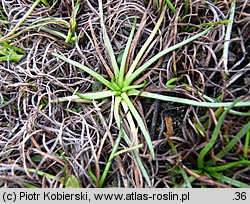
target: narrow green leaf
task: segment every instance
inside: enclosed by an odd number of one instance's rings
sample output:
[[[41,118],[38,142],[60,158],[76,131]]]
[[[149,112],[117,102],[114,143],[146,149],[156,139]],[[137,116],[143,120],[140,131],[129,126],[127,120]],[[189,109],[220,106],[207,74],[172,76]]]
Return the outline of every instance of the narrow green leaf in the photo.
[[[129,127],[129,132],[130,138],[134,138],[132,139],[133,141],[133,145],[137,143],[139,139],[138,138],[138,128],[137,128],[132,115],[125,101],[123,99],[121,102],[122,107],[123,105],[124,113],[126,113],[125,117],[126,117]]]
[[[127,59],[129,52],[132,41],[134,34],[136,26],[136,19],[135,17],[132,29],[130,34],[124,51],[122,57],[121,64],[120,68],[117,82],[119,87],[123,87],[124,77],[125,68]]]
[[[215,178],[219,180],[219,181],[223,183],[227,183],[233,186],[235,186],[241,188],[250,188],[250,185],[244,183],[231,178],[225,176],[216,172],[211,172],[208,174]]]
[[[86,93],[80,93],[73,91],[78,97],[82,99],[93,100],[101,99],[111,97],[113,95],[114,95],[115,92],[111,91],[106,91]]]
[[[151,182],[148,174],[147,171],[144,166],[138,153],[134,150],[133,149],[132,153],[141,172],[141,173],[145,179],[149,187],[151,187]],[[122,98],[120,96],[116,96],[115,99],[114,112],[114,116],[116,123],[118,126],[118,128],[120,128],[121,118],[119,113],[119,109]],[[132,145],[132,143],[129,138],[125,131],[123,130],[124,139],[129,147],[133,146]]]
[[[119,146],[121,139],[123,136],[123,127],[121,123],[119,133],[114,145],[111,153],[107,163],[105,167],[104,171],[102,175],[99,183],[99,187],[102,187],[105,181],[107,175],[112,163],[113,159],[114,158]]]
[[[132,64],[129,69],[127,74],[126,75],[125,79],[129,78],[131,76],[143,55],[150,44],[155,36],[160,27],[165,15],[165,12],[166,8],[165,6],[154,28],[150,35],[140,50]],[[127,84],[124,85],[127,86],[131,83]]]
[[[98,186],[98,182],[99,182],[97,178],[94,173],[93,173],[91,169],[88,169],[88,172],[90,176],[96,185],[97,186]]]
[[[250,131],[248,131],[246,135],[244,147],[244,156],[246,160],[248,158],[248,154],[250,139]]]
[[[204,137],[205,137],[205,134],[203,130],[202,129],[202,128],[198,122],[195,122],[193,123],[196,128],[200,134]]]
[[[145,79],[143,84],[134,85],[128,86],[127,86],[123,88],[122,87],[122,92],[125,92],[132,89],[139,89],[145,87],[147,82]]]
[[[76,16],[80,7],[80,0],[77,0],[76,4],[75,4],[71,19],[71,24],[70,28],[68,32],[67,38],[66,38],[65,42],[68,43],[72,41],[74,43],[72,40],[72,38],[75,32],[76,24]]]
[[[138,144],[140,145],[133,146],[129,148],[124,149],[117,152],[116,153],[114,156],[114,157],[124,153],[138,149],[143,147],[143,144]]]
[[[240,116],[248,116],[246,117],[250,116],[250,112],[243,112],[232,110],[230,110],[229,113],[232,114]]]
[[[67,27],[68,28],[70,28],[70,26],[69,22],[68,22],[65,20],[61,18],[52,17],[49,17],[45,18],[41,18],[34,21],[30,24],[31,28],[32,26],[45,25],[46,25],[46,23],[52,24],[55,23],[53,24],[63,25]],[[41,23],[43,24],[40,24]]]
[[[159,53],[153,57],[140,67],[130,76],[128,75],[126,75],[124,84],[127,86],[131,84],[136,77],[137,77],[151,65],[163,56],[169,53],[170,52],[175,50],[187,44],[204,35],[212,29],[212,26],[203,31],[183,41],[164,50]]]
[[[230,107],[225,110],[219,118],[218,121],[217,125],[216,125],[211,137],[209,141],[201,151],[198,157],[198,168],[200,169],[204,168],[204,160],[205,156],[211,149],[217,140],[218,136],[219,135],[222,124],[228,112],[228,111],[241,99],[239,98],[235,100]]]
[[[162,95],[160,94],[153,93],[135,90],[129,90],[128,93],[129,96],[133,96],[131,95],[137,96],[137,95],[139,96],[156,99],[169,102],[174,102],[189,105],[203,107],[215,108],[222,107],[228,107],[232,105],[234,103],[232,102],[214,102],[216,103],[208,102],[201,102],[193,100],[176,97]],[[247,102],[239,102],[234,106],[237,107],[249,107],[250,105],[250,101],[245,101]]]
[[[71,175],[67,180],[65,186],[65,188],[80,188],[80,185],[78,179],[73,175]]]
[[[179,79],[177,78],[173,78],[169,80],[168,80],[166,84],[166,87],[171,89],[176,87],[177,86],[171,84]]]
[[[41,0],[43,4],[47,7],[50,7],[50,4],[45,0]]]
[[[114,88],[112,84],[107,80],[99,74],[87,67],[73,60],[66,58],[65,56],[54,53],[52,53],[52,55],[70,64],[75,66],[91,75],[91,76],[95,78],[102,83],[112,90],[114,90]]]
[[[173,13],[176,13],[176,10],[172,3],[168,0],[165,0],[165,1],[170,9]]]
[[[115,98],[114,109],[114,117],[117,124],[118,128],[120,128],[121,120],[119,112],[120,105],[122,98],[120,96],[116,96]]]
[[[140,128],[143,134],[149,148],[149,150],[153,160],[155,159],[155,155],[152,142],[150,136],[142,119],[141,118],[141,117],[137,111],[133,104],[130,100],[126,93],[122,93],[121,96],[126,103],[128,107],[138,124],[138,125]]]
[[[2,42],[4,43],[0,43],[0,47],[1,46],[8,48],[10,49],[8,50],[13,50],[22,54],[25,54],[24,50],[22,50],[22,49],[15,46],[10,45],[6,42]]]
[[[45,27],[41,27],[41,30],[45,31],[52,34],[60,37],[66,40],[67,36],[64,34],[58,31],[54,30],[51,29],[44,26]]]
[[[192,188],[192,186],[189,180],[186,172],[183,167],[181,163],[178,165],[178,166],[184,180],[187,188]],[[174,155],[179,155],[179,154],[174,144],[170,138],[167,139],[169,145],[170,145],[171,148]]]
[[[237,136],[233,138],[219,153],[215,155],[215,158],[221,159],[221,158],[231,150],[232,150],[232,149],[243,136],[247,134],[250,130],[250,121],[235,135]],[[210,166],[214,164],[217,161],[213,160],[211,160],[206,163],[206,166]]]
[[[243,161],[232,162],[228,164],[218,166],[214,167],[205,167],[205,170],[210,172],[213,171],[222,171],[227,170],[234,167],[241,165],[250,166],[250,161],[245,160],[241,160]]]
[[[102,29],[104,42],[106,47],[107,47],[108,53],[111,61],[115,76],[116,76],[116,80],[119,72],[118,64],[117,64],[115,55],[109,38],[107,33],[106,28],[104,23],[103,10],[102,0],[98,0],[99,6],[100,22]]]
[[[27,171],[31,173],[35,173],[40,176],[46,176],[51,179],[54,180],[59,180],[58,177],[52,175],[38,170],[34,169],[27,169]]]
[[[0,62],[4,61],[8,61],[9,60],[13,62],[16,62],[20,60],[24,55],[18,55],[13,53],[9,56],[6,56],[0,57]]]

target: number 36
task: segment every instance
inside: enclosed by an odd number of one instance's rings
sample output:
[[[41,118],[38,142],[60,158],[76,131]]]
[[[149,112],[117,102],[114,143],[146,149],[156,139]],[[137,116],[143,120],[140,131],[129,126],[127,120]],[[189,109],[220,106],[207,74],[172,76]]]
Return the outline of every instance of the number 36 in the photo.
[[[247,196],[246,197],[246,192],[235,192],[236,197],[235,198],[234,200],[246,200]]]

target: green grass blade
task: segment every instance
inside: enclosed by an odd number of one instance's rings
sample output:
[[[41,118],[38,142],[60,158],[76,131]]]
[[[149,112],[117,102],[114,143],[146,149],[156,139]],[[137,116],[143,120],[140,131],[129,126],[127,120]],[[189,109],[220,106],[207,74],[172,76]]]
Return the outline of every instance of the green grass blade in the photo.
[[[0,47],[1,46],[8,48],[9,50],[13,50],[22,54],[25,54],[25,51],[18,47],[7,44],[9,43],[4,42],[2,43],[0,43]]]
[[[187,16],[189,12],[189,7],[190,5],[189,0],[185,0],[185,9],[184,16]]]
[[[176,11],[176,10],[172,3],[171,4],[170,0],[165,0],[165,1],[170,9],[175,15]]]
[[[58,25],[63,25],[67,27],[68,28],[70,28],[70,23],[65,20],[61,18],[53,17],[46,17],[48,18],[43,18],[33,21],[30,25],[30,26],[45,25],[49,23],[49,24],[53,24],[54,23]]]
[[[124,77],[126,63],[130,48],[134,34],[136,26],[136,19],[135,17],[132,29],[130,34],[124,51],[122,57],[121,64],[118,77],[117,81],[118,85],[118,86],[123,87]]]
[[[88,170],[89,175],[92,179],[95,184],[97,185],[95,186],[98,186],[98,182],[99,183],[97,178],[90,168]]]
[[[152,157],[152,159],[155,159],[155,155],[152,142],[149,134],[144,123],[136,109],[133,104],[130,100],[126,93],[122,93],[121,96],[126,103],[128,107],[138,124],[143,134],[149,149],[150,153]]]
[[[78,179],[73,175],[69,176],[69,177],[66,182],[65,187],[66,188],[80,188],[80,185]]]
[[[239,97],[238,99],[236,99],[232,105],[224,111],[220,117],[219,117],[217,125],[216,125],[211,137],[209,141],[201,151],[198,157],[198,168],[200,169],[204,168],[204,159],[205,155],[209,152],[214,145],[217,140],[218,136],[219,135],[222,124],[228,112],[240,99]]]
[[[232,28],[234,20],[234,17],[236,5],[236,0],[233,0],[231,4],[230,15],[230,19],[229,17],[230,22],[228,24],[226,32],[224,46],[223,51],[223,55],[224,65],[225,71],[227,75],[229,74],[228,71],[228,66],[227,68],[228,62],[228,57],[229,53],[228,50],[229,52],[230,37],[232,32]]]
[[[114,92],[112,91],[106,91],[86,93],[80,93],[73,91],[79,98],[84,99],[91,100],[95,100],[107,98],[112,96],[113,94],[114,96]]]
[[[232,162],[228,164],[223,165],[214,167],[205,167],[205,170],[209,172],[214,171],[222,171],[227,170],[234,167],[241,165],[248,166],[250,166],[250,161],[245,160],[241,160],[243,161]]]
[[[136,161],[136,163],[138,166],[141,172],[141,173],[145,179],[148,185],[148,187],[151,187],[152,185],[150,179],[150,178],[146,169],[145,168],[139,155],[134,149],[132,152],[132,153]],[[128,136],[125,132],[124,130],[124,139],[126,142],[128,146],[132,146],[132,142],[130,140]]]
[[[114,157],[127,152],[131,151],[136,150],[143,147],[143,144],[139,144],[139,145],[132,146],[132,147],[121,150],[117,152],[116,153],[114,156]]]
[[[115,92],[111,91],[92,92],[90,93],[82,93],[76,92],[73,88],[72,90],[73,94],[75,94],[75,95],[64,97],[59,98],[56,100],[52,100],[51,103],[59,102],[72,101],[79,102],[83,102],[88,103],[92,101],[90,100],[95,100],[107,98],[113,96]]]
[[[72,36],[75,32],[76,24],[76,16],[80,7],[80,0],[77,0],[77,1],[74,8],[71,19],[71,24],[70,28],[68,32],[67,38],[66,38],[65,42],[68,43],[72,41]]]
[[[119,133],[114,145],[108,161],[105,167],[104,171],[102,175],[99,183],[99,187],[102,187],[105,181],[107,175],[112,163],[113,159],[114,158],[119,146],[123,133],[123,128],[121,124],[120,127]]]
[[[178,166],[184,180],[184,183],[187,188],[192,188],[192,186],[188,178],[187,174],[182,165],[183,164],[179,164]],[[173,154],[175,155],[179,155],[179,154],[174,144],[170,138],[168,138],[167,141],[169,145],[171,148]]]
[[[236,135],[236,137],[231,140],[225,147],[224,149],[219,152],[219,153],[214,156],[219,159],[221,158],[232,149],[243,136],[247,134],[250,130],[250,120]],[[215,160],[211,160],[206,163],[206,166],[210,166],[212,165],[216,162]]]
[[[50,175],[52,174],[45,173],[45,172],[34,169],[27,169],[28,172],[32,173],[36,173],[38,175],[43,177],[44,176],[45,176],[53,180],[55,180],[59,181],[58,177],[56,176]]]
[[[250,185],[246,184],[236,180],[232,179],[221,174],[216,172],[210,172],[209,174],[213,177],[217,179],[221,182],[223,183],[227,183],[233,186],[241,188],[250,188]]]
[[[114,111],[114,117],[117,124],[118,128],[120,128],[121,120],[119,112],[120,105],[122,98],[120,96],[116,96],[115,98]]]
[[[131,76],[135,69],[138,63],[142,57],[145,52],[147,48],[150,44],[155,36],[161,25],[165,15],[165,11],[166,9],[165,6],[161,14],[161,15],[158,20],[153,30],[148,38],[140,50],[132,64],[129,69],[127,74],[126,75],[125,79],[129,78]],[[126,84],[125,86],[129,85],[130,84]]]
[[[243,112],[232,110],[230,110],[229,113],[232,114],[240,116],[245,116],[249,117],[250,116],[250,112]]]
[[[125,86],[127,86],[131,84],[133,80],[137,77],[151,65],[163,56],[169,53],[170,52],[175,50],[189,43],[202,36],[203,36],[212,29],[212,26],[203,31],[183,41],[164,50],[159,53],[153,57],[140,67],[130,76],[129,75],[125,77],[125,83],[124,81]]]
[[[248,158],[248,154],[250,139],[250,131],[248,131],[246,135],[244,147],[244,158],[247,159]]]
[[[179,79],[180,78],[173,78],[169,80],[168,80],[166,84],[166,87],[170,89],[175,88],[176,88],[176,86],[171,84]]]
[[[58,31],[54,30],[51,29],[44,26],[45,27],[41,27],[41,30],[45,31],[52,34],[60,37],[64,39],[65,39],[65,42],[67,37],[65,34],[64,34]]]
[[[141,173],[145,179],[149,187],[151,187],[151,182],[148,174],[147,171],[144,166],[138,153],[134,150],[133,149],[132,153],[141,172]],[[116,122],[118,126],[118,128],[120,128],[121,118],[119,112],[119,108],[122,98],[119,96],[118,96],[116,97],[115,98],[114,113],[114,117]],[[129,138],[125,131],[123,130],[124,134],[123,132],[124,139],[129,147],[133,146],[132,145],[132,143]]]
[[[104,42],[106,47],[107,47],[108,53],[112,64],[113,70],[116,78],[116,80],[119,72],[119,70],[118,65],[116,60],[114,52],[109,38],[107,33],[106,28],[104,23],[103,10],[102,0],[98,0],[99,6],[100,22],[102,29]]]
[[[132,89],[139,89],[145,87],[147,83],[145,79],[143,84],[142,84],[127,86],[122,88],[122,92],[125,92]]]
[[[193,32],[193,30],[197,27],[199,28],[200,27],[214,26],[222,24],[227,24],[231,22],[230,20],[221,20],[223,21],[210,22],[198,24],[197,26],[190,27],[192,28],[187,27],[186,30],[188,32]]]
[[[11,60],[9,61],[15,62],[19,61],[24,55],[20,55],[13,53],[7,56],[4,56],[0,57],[0,62],[6,61]]]
[[[45,0],[41,0],[43,4],[47,7],[50,7],[50,4]]]
[[[168,96],[163,95],[154,93],[146,92],[143,91],[141,92],[137,90],[129,90],[128,93],[129,96],[136,96],[138,95],[144,97],[156,99],[169,102],[174,102],[189,105],[195,106],[212,108],[227,107],[231,106],[234,103],[232,102],[220,102],[216,103],[208,102],[201,102],[193,100],[176,97]],[[247,102],[239,102],[234,106],[237,107],[249,107],[250,105],[250,101],[245,101]]]
[[[134,145],[138,143],[138,130],[135,123],[132,115],[125,101],[123,100],[122,99],[121,103],[123,107],[124,111],[126,114],[125,116],[127,120],[129,127],[129,128],[130,133],[129,133],[131,140],[132,138],[133,144]]]
[[[99,74],[87,67],[73,60],[67,58],[62,55],[56,54],[57,53],[52,53],[52,55],[70,64],[75,66],[91,75],[91,76],[95,78],[102,83],[112,90],[114,89],[113,85],[107,80]]]

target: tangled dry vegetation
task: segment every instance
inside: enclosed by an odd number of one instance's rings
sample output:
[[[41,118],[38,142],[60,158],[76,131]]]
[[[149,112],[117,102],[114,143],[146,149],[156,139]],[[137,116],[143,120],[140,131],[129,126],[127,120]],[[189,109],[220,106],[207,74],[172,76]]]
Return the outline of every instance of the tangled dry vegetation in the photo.
[[[9,35],[35,1],[19,0],[0,0],[0,35],[10,37],[0,44],[1,49],[7,52],[0,54],[0,186],[5,187],[99,187],[98,183],[107,164],[119,131],[113,115],[114,98],[92,101],[83,100],[59,102],[58,98],[73,95],[72,88],[82,93],[99,91],[106,88],[90,75],[71,65],[60,60],[51,54],[56,52],[87,66],[104,77],[109,79],[110,62],[102,35],[98,2],[94,0],[82,0],[77,11],[75,29],[72,14],[76,9],[76,1],[67,0],[41,1],[15,31]],[[198,107],[134,96],[133,103],[147,127],[155,150],[156,158],[152,159],[142,133],[138,130],[138,143],[144,146],[136,149],[151,181],[147,182],[127,144],[122,140],[117,151],[127,150],[118,154],[112,162],[103,186],[108,187],[225,187],[233,186],[247,188],[250,182],[249,145],[250,136],[249,107],[233,108],[226,115],[223,108],[210,108]],[[232,102],[240,96],[242,101],[249,101],[250,73],[250,4],[248,0],[238,0],[235,9],[230,39],[225,41],[234,1],[212,0],[180,1],[172,0],[175,11],[167,5],[162,25],[139,64],[145,62],[164,49],[178,43],[203,30],[213,22],[222,22],[214,25],[211,31],[198,39],[164,56],[151,66],[134,84],[140,84],[146,79],[145,91],[200,101]],[[132,62],[150,34],[160,16],[165,1],[147,0],[108,0],[103,2],[105,25],[117,58],[121,57],[129,36],[135,16],[137,20],[136,32],[129,53],[128,66]],[[203,159],[214,164],[205,170],[199,167],[197,161],[201,152],[215,134],[217,139]],[[126,116],[126,111],[121,111],[123,126],[128,135],[132,135]],[[226,148],[225,154],[220,157],[220,151]],[[221,120],[222,126],[216,126]],[[229,143],[231,148],[227,149]]]

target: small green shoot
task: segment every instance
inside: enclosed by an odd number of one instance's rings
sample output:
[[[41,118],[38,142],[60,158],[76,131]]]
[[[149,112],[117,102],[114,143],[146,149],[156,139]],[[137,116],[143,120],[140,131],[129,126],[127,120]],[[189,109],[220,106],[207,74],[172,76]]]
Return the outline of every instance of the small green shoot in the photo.
[[[168,80],[166,84],[166,87],[170,89],[176,88],[176,86],[171,84],[175,82],[179,79],[177,78],[173,78],[169,80]]]
[[[89,175],[92,179],[94,182],[97,187],[99,182],[97,178],[90,168],[88,170]]]
[[[223,21],[212,22],[202,23],[197,25],[197,27],[201,27],[214,26],[226,24],[228,24],[232,22],[231,20],[221,20]],[[186,30],[188,32],[193,32],[195,28],[194,26],[192,27],[187,27]]]
[[[22,49],[15,46],[10,45],[6,42],[2,42],[1,44],[0,42],[0,62],[5,61],[9,61],[16,62],[20,60],[24,55],[25,53]],[[0,34],[0,38],[2,37]]]
[[[48,0],[41,0],[43,4],[47,7],[50,7],[50,4],[46,1]]]
[[[244,149],[244,158],[247,159],[248,157],[249,148],[250,138],[250,131],[248,131],[246,135]]]
[[[74,7],[71,18],[70,23],[70,28],[68,32],[68,34],[66,38],[65,42],[68,43],[74,44],[76,39],[75,33],[76,25],[76,16],[79,10],[80,6],[80,0],[77,0],[77,1]]]
[[[219,134],[222,124],[228,112],[240,99],[237,99],[229,108],[224,111],[220,117],[216,126],[214,130],[211,138],[208,143],[202,150],[199,155],[198,160],[198,167],[199,169],[203,169],[204,167],[204,158],[207,153],[208,153],[215,143]]]
[[[77,178],[73,175],[69,176],[69,177],[66,182],[65,187],[66,188],[80,188],[80,185]]]
[[[115,142],[115,144],[113,148],[112,153],[111,153],[108,161],[105,168],[100,180],[99,185],[99,187],[102,187],[106,178],[106,177],[108,173],[108,171],[112,163],[112,161],[114,157],[114,156],[116,153],[120,143],[121,139],[123,136],[122,137],[123,131],[123,130],[122,126],[121,126],[119,134]]]

